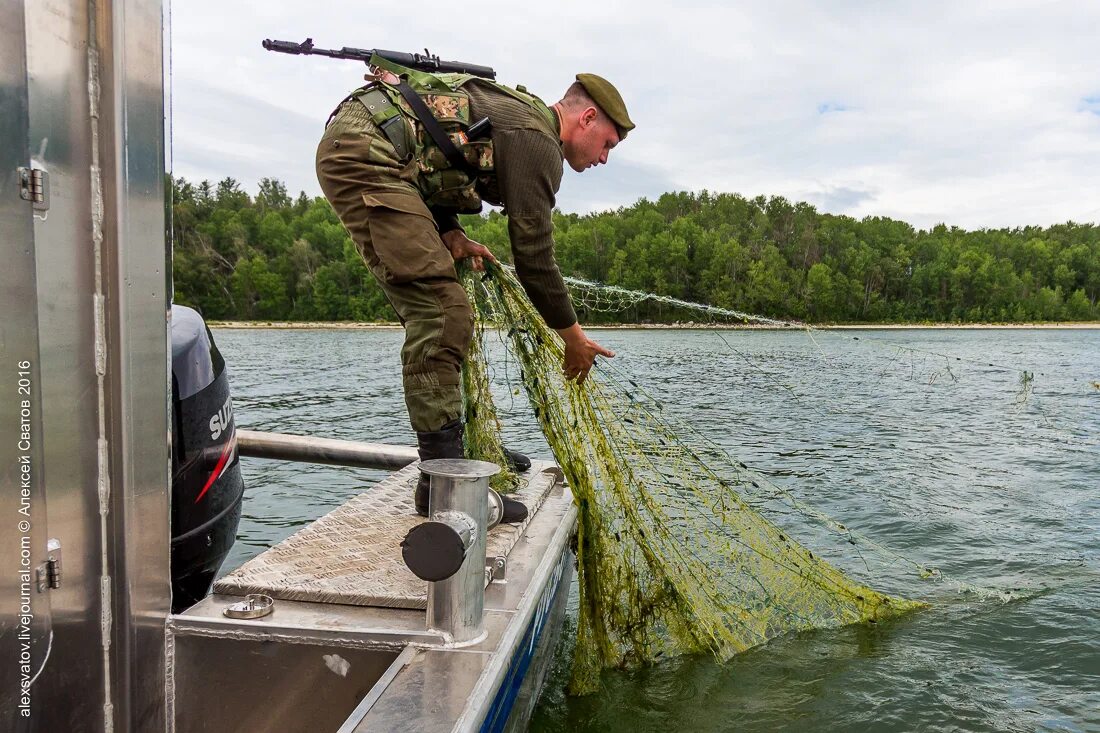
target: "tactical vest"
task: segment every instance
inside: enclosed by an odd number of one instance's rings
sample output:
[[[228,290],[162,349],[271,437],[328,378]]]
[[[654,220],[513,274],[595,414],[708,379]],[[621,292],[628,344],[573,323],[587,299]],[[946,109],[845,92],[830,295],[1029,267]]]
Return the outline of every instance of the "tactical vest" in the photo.
[[[376,81],[350,94],[366,107],[373,121],[387,137],[402,161],[415,160],[419,171],[417,186],[428,207],[438,206],[462,213],[479,213],[483,207],[476,188],[494,175],[494,159],[489,120],[475,121],[470,120],[470,99],[463,86],[473,79],[492,84],[495,88],[524,103],[554,126],[555,116],[544,102],[521,87],[515,89],[469,74],[437,74],[406,68],[375,55],[370,64],[399,76],[406,88]],[[452,148],[445,151],[448,139]]]

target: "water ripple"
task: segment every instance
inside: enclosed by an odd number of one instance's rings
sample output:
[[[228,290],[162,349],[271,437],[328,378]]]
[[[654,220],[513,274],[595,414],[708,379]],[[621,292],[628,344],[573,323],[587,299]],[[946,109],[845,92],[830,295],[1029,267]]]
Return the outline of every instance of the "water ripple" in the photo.
[[[619,354],[616,360],[669,413],[801,498],[884,545],[942,570],[957,582],[1015,593],[1015,602],[960,593],[948,583],[927,585],[888,569],[876,579],[887,588],[932,600],[932,611],[887,624],[794,635],[740,655],[723,666],[703,657],[672,659],[639,671],[606,673],[599,694],[571,700],[561,692],[567,670],[565,646],[531,727],[538,731],[940,731],[1100,731],[1100,470],[1100,394],[1086,382],[1095,378],[1100,331],[915,331],[817,334],[816,344],[800,333],[740,332],[727,337],[753,367],[712,334],[698,331],[605,331],[596,337]],[[399,371],[400,332],[227,330],[215,332],[229,368],[240,427],[411,445],[414,440],[403,409]],[[227,570],[370,486],[381,473],[246,460],[241,464],[249,488],[238,541]],[[549,455],[525,401],[504,384],[519,369],[490,337],[491,370],[509,444],[538,456]],[[1018,374],[972,362],[1015,365],[1037,373],[1033,395],[1021,404]],[[822,553],[839,551],[834,536],[812,535]],[[949,354],[963,361],[913,355],[897,347]]]

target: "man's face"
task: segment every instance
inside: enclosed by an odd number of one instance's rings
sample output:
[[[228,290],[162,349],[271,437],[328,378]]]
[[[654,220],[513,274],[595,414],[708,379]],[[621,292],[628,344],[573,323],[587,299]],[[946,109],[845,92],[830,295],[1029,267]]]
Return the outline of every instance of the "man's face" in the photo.
[[[618,144],[619,136],[615,125],[610,119],[590,106],[576,117],[577,130],[570,140],[564,143],[564,155],[567,162],[574,171],[582,172],[588,168],[607,162],[610,150]]]

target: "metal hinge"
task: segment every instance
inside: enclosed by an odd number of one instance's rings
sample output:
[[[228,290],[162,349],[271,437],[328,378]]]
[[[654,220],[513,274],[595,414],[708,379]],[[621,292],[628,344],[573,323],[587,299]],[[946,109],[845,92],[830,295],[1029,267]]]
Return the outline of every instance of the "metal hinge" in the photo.
[[[485,572],[486,582],[489,583],[496,581],[502,581],[506,579],[507,563],[506,557],[502,556],[486,557]]]
[[[62,576],[61,547],[59,540],[52,538],[47,542],[47,561],[36,568],[36,577],[38,593],[45,592],[47,588],[54,589],[60,588]]]
[[[41,169],[20,167],[18,171],[20,183],[20,194],[22,199],[31,201],[34,211],[47,211],[49,207],[49,173]]]

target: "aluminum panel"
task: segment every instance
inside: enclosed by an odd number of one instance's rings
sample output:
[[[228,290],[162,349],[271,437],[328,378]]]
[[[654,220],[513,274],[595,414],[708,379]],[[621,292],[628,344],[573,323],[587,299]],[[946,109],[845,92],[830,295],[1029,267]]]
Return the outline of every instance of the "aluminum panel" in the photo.
[[[177,693],[179,713],[176,723],[177,733],[226,733],[319,731],[336,731],[399,655],[396,650],[369,650],[318,644],[281,644],[276,642],[189,636],[176,638]]]
[[[20,169],[31,166],[28,138],[29,118],[23,6],[19,0],[0,0],[0,140],[5,141],[0,147],[0,256],[5,265],[0,270],[0,343],[0,569],[0,730],[29,730],[44,707],[33,680],[46,661],[51,642],[49,590],[39,592],[34,571],[45,561],[48,540],[41,441],[41,401],[35,273],[36,269],[32,204],[22,198]]]
[[[169,544],[170,540],[170,354],[168,325],[170,310],[170,251],[166,237],[162,7],[160,0],[122,0],[96,5],[95,41],[100,51],[99,148],[103,196],[100,286],[105,299],[103,330],[105,335],[104,424],[110,483],[108,564],[112,582],[112,649],[117,655],[111,674],[116,721],[128,731],[164,731],[168,721],[165,700],[165,625],[170,606]]]
[[[34,728],[41,731],[166,730],[163,627],[168,607],[168,282],[170,274],[165,236],[161,5],[160,0],[125,0],[90,3],[71,0],[24,2],[27,53],[30,151],[36,166],[49,170],[51,206],[44,220],[35,221],[44,470],[49,504],[48,533],[62,542],[65,572],[61,588],[51,592],[55,638],[51,657],[37,686],[50,701],[48,718]]]
[[[85,3],[48,1],[25,3],[30,149],[34,165],[49,172],[51,209],[35,221],[36,273],[42,401],[43,468],[51,511],[48,520],[49,535],[62,541],[65,574],[60,588],[50,592],[54,616],[54,647],[35,692],[44,708],[33,730],[105,730],[106,711],[104,654],[101,642],[99,574],[102,551],[97,493],[97,413],[93,331],[90,313],[95,281],[95,259],[91,249],[90,138],[88,120],[88,19]],[[75,689],[85,691],[64,705],[65,692]]]

